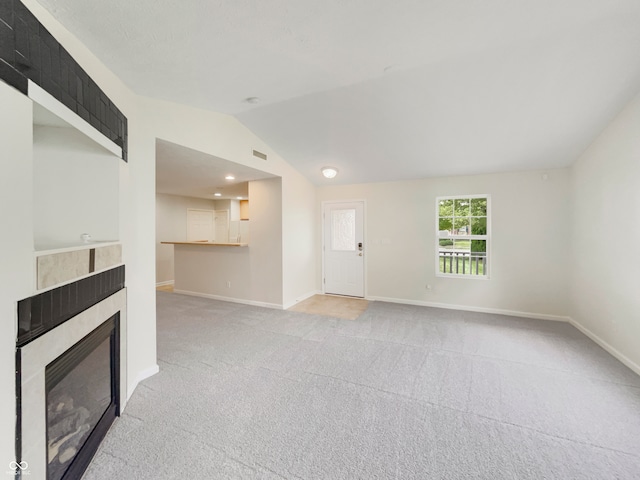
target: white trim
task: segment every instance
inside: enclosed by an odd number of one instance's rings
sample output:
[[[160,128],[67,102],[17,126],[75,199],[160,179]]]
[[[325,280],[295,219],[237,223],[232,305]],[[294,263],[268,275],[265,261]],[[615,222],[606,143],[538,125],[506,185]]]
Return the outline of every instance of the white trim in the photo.
[[[136,386],[145,380],[153,376],[158,373],[159,373],[160,369],[159,370],[159,365],[155,364],[139,372],[136,381]]]
[[[283,310],[283,304],[268,303],[235,298],[203,293],[181,290],[175,290],[174,288],[174,293],[187,295],[206,298],[236,303],[262,307]]]
[[[29,79],[28,84],[28,97],[79,131],[84,134],[107,150],[122,159],[122,148],[117,145],[112,141],[78,115],[56,99],[50,94]]]
[[[486,275],[460,274],[447,274],[438,272],[435,276],[441,278],[450,278],[463,279],[484,280],[490,280],[490,276]]]
[[[470,311],[482,313],[487,313],[511,316],[552,321],[566,322],[570,322],[570,317],[566,316],[528,312],[482,307],[475,306],[457,305],[406,299],[373,296],[366,299],[368,300],[413,305],[431,307],[455,310]]]
[[[610,354],[637,374],[640,375],[640,366],[607,342],[603,340],[594,333],[582,325],[577,321],[571,317],[568,317],[571,324],[589,338],[596,343]]]
[[[156,364],[139,372],[137,376],[134,384],[128,386],[126,401],[121,407],[121,411],[124,411],[128,402],[136,389],[140,383],[156,374],[160,372],[159,366]]]
[[[312,291],[305,294],[293,301],[283,305],[283,310],[287,310],[293,306],[315,295],[319,295],[323,292],[319,290],[316,291]]]
[[[170,285],[174,285],[174,280],[167,280],[169,281],[158,282],[156,283],[156,287],[166,286]]]
[[[435,197],[435,229],[436,235],[435,248],[436,252],[435,265],[435,276],[443,278],[459,278],[479,280],[489,280],[492,272],[491,263],[492,256],[491,247],[491,227],[492,223],[491,202],[491,194],[473,194],[471,195],[441,196]],[[487,212],[486,216],[487,222],[487,233],[484,235],[449,235],[445,237],[439,235],[440,205],[440,200],[444,200],[467,199],[482,198],[486,198],[487,202]],[[456,274],[440,272],[440,251],[439,247],[441,239],[462,240],[482,240],[486,241],[486,265],[489,272],[482,275],[462,274]]]
[[[54,248],[43,250],[45,249],[40,250],[36,249],[33,254],[37,257],[61,253],[65,253],[89,249],[97,249],[99,248],[117,245],[122,245],[122,242],[118,240],[112,241],[92,241],[89,243],[82,243],[78,242],[77,244],[64,247]]]
[[[487,196],[487,194],[462,194],[458,195],[442,196],[435,197],[439,199],[450,200],[454,199],[452,200],[463,198],[483,198]]]

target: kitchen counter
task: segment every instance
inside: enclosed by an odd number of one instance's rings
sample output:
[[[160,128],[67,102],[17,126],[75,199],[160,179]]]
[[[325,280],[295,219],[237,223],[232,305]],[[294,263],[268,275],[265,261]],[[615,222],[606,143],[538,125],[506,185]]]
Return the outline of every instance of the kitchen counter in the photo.
[[[206,246],[221,246],[242,247],[248,247],[248,243],[224,243],[208,242],[186,241],[182,241],[178,242],[161,242],[161,244],[185,245]]]

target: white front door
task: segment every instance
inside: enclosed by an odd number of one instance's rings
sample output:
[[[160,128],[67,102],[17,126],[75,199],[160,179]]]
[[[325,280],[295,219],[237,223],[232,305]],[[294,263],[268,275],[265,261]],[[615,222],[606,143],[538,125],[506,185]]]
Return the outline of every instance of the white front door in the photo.
[[[187,241],[194,241],[198,242],[207,241],[213,241],[214,237],[214,212],[211,210],[187,209]]]
[[[325,203],[323,210],[324,232],[324,293],[360,297],[364,297],[364,202],[346,202],[344,203]]]

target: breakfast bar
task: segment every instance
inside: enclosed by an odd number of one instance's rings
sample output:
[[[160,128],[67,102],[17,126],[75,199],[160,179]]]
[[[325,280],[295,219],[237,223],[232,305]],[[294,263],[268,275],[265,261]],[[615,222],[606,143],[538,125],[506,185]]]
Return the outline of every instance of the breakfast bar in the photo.
[[[176,242],[159,242],[162,244],[185,245],[210,246],[223,247],[248,247],[248,243],[224,243],[205,241],[180,241]]]
[[[251,298],[251,284],[249,280],[251,273],[250,249],[248,243],[223,243],[207,241],[168,241],[160,243],[174,245],[174,292],[179,293],[201,295],[213,298],[226,299],[230,298],[245,299]]]

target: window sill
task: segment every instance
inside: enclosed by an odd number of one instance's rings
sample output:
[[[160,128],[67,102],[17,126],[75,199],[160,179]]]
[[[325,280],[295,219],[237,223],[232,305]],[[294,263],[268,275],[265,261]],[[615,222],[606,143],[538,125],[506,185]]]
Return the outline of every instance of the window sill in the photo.
[[[491,278],[487,275],[477,275],[455,274],[443,274],[438,272],[436,275],[437,278],[448,278],[463,279],[484,280],[488,280]]]

